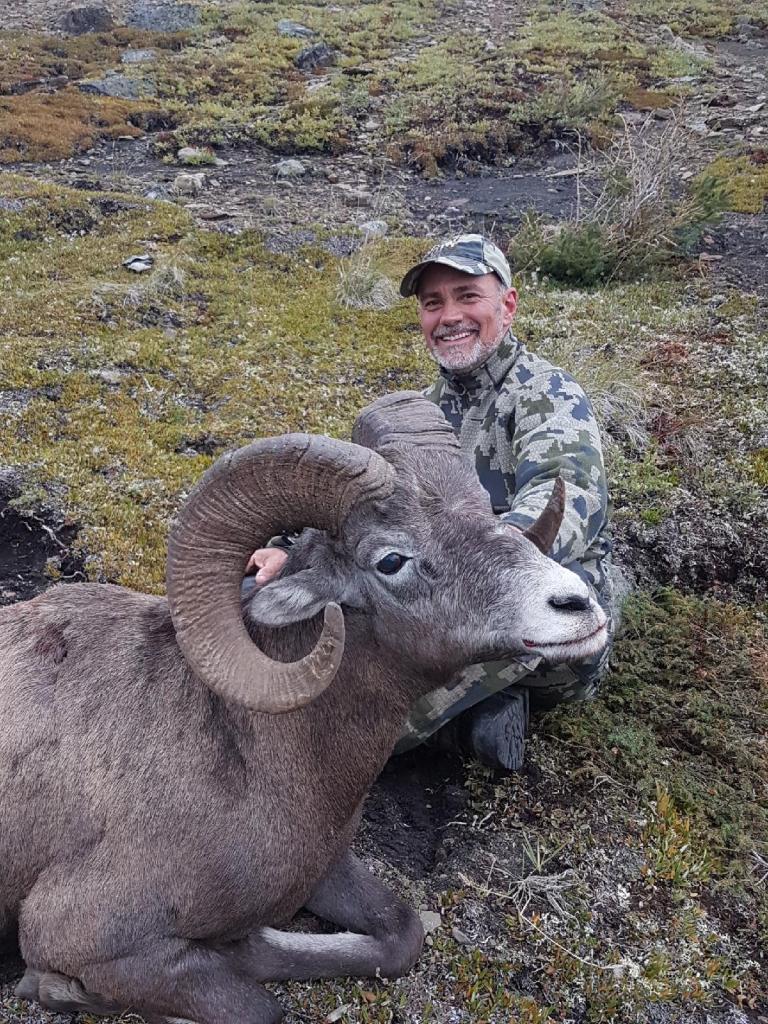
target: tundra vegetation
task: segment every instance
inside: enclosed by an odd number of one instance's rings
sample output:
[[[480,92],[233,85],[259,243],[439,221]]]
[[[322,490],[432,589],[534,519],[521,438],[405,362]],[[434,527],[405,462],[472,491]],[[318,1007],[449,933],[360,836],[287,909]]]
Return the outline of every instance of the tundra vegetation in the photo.
[[[519,210],[498,212],[497,235],[518,254],[519,336],[578,377],[593,397],[606,439],[618,555],[635,579],[604,695],[589,706],[560,708],[536,720],[525,773],[507,778],[449,760],[429,778],[431,852],[416,862],[390,843],[375,814],[364,825],[356,850],[408,901],[442,915],[414,972],[397,982],[330,982],[288,985],[295,1021],[424,1022],[748,1022],[768,1016],[768,794],[764,748],[768,714],[768,351],[766,283],[749,232],[765,232],[766,142],[726,128],[711,139],[692,129],[685,111],[703,97],[726,120],[743,84],[721,70],[746,18],[764,55],[767,6],[711,0],[605,3],[592,10],[546,1],[522,15],[496,4],[495,50],[467,28],[460,3],[340,3],[335,6],[211,4],[198,27],[173,35],[118,29],[82,39],[0,32],[0,161],[25,161],[0,176],[0,408],[0,463],[20,467],[16,496],[3,517],[76,538],[66,551],[51,542],[47,575],[109,581],[160,594],[168,524],[183,497],[218,454],[260,436],[301,429],[347,439],[356,410],[385,391],[422,386],[432,373],[407,303],[364,300],[425,248],[422,234],[397,229],[341,259],[339,237],[353,249],[360,235],[318,228],[310,241],[277,252],[266,231],[212,232],[179,203],[150,201],[117,174],[99,191],[64,186],[47,162],[82,154],[100,139],[142,134],[168,162],[182,143],[197,143],[232,158],[233,147],[259,143],[275,154],[371,154],[409,182],[475,181],[529,155],[543,163],[565,144],[599,171],[582,183],[603,199],[602,217],[533,215],[519,226]],[[635,196],[638,116],[647,114],[650,146],[671,127],[653,111],[681,110],[669,177],[652,209],[657,248],[607,199]],[[155,48],[157,96],[128,101],[81,94],[72,83],[114,67],[126,46]],[[307,41],[277,36],[276,20],[285,16],[309,26],[341,53],[313,90],[292,62]],[[391,831],[421,835],[383,789],[373,796]],[[38,1019],[4,987],[0,1011],[14,1024]],[[155,257],[150,273],[132,276],[121,262],[139,251]],[[70,85],[13,92],[11,85],[64,74]],[[430,760],[414,755],[407,768],[418,774]]]

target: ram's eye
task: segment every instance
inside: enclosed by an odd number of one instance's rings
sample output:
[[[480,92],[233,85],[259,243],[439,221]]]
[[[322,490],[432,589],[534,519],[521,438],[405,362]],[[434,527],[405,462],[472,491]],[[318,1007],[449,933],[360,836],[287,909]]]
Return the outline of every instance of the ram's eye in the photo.
[[[392,575],[398,572],[409,559],[405,556],[395,552],[391,552],[383,557],[376,565],[376,570],[385,575]]]

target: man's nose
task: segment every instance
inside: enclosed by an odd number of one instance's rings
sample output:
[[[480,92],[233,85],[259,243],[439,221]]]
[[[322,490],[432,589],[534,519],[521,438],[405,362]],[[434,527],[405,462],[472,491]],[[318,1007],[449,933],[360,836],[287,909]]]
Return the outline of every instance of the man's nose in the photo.
[[[463,318],[463,314],[459,305],[448,299],[444,304],[441,311],[441,323],[450,324],[458,322]]]

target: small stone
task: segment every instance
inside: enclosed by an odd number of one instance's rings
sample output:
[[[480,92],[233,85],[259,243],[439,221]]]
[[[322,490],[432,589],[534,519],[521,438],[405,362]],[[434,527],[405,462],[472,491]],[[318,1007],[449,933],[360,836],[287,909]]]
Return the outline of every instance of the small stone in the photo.
[[[149,49],[127,49],[121,55],[121,63],[131,65],[153,62],[157,59],[156,51]]]
[[[657,108],[653,113],[653,118],[656,120],[669,120],[673,118],[674,114],[673,110],[669,108]]]
[[[454,926],[451,931],[452,936],[457,943],[461,945],[467,946],[472,944],[471,939],[460,929]]]
[[[383,220],[370,220],[359,225],[359,230],[368,238],[380,238],[385,236],[388,231],[388,224]]]
[[[441,914],[433,911],[425,910],[419,913],[420,918],[426,935],[428,935],[441,927],[442,921]]]
[[[143,273],[151,270],[154,263],[154,257],[148,254],[133,255],[126,260],[121,264],[127,269],[137,273]]]
[[[306,169],[304,165],[301,161],[294,159],[284,159],[272,166],[276,177],[281,179],[298,177],[302,176],[306,173]]]
[[[95,32],[107,31],[114,27],[114,20],[108,9],[102,6],[84,6],[67,11],[58,21],[56,27],[61,31],[70,35],[80,35]]]
[[[310,38],[315,37],[318,33],[308,27],[289,19],[281,19],[277,24],[278,33],[283,36],[302,38]]]
[[[176,156],[177,161],[183,164],[190,165],[198,165],[204,163],[213,163],[214,159],[212,153],[208,150],[190,146],[185,146],[178,150]]]
[[[344,192],[344,201],[346,205],[357,207],[370,207],[373,203],[373,198],[371,194],[362,190],[351,190]]]
[[[316,68],[329,66],[335,63],[336,55],[336,51],[331,47],[324,43],[320,42],[301,50],[294,59],[294,65],[301,70],[313,70]]]
[[[124,378],[125,374],[118,370],[113,370],[104,369],[100,370],[92,371],[92,376],[110,385],[118,385]]]
[[[173,181],[172,188],[176,193],[181,195],[196,196],[202,191],[206,184],[207,178],[205,174],[201,172],[195,173],[182,172],[177,175]]]

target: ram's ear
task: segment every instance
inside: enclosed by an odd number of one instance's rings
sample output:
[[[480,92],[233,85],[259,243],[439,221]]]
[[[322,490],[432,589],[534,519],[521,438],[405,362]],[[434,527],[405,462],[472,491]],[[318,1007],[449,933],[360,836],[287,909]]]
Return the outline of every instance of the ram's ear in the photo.
[[[309,568],[266,584],[254,593],[247,606],[247,614],[254,621],[267,626],[281,626],[311,618],[320,611],[330,602],[338,599],[336,580],[333,575],[315,568]]]

